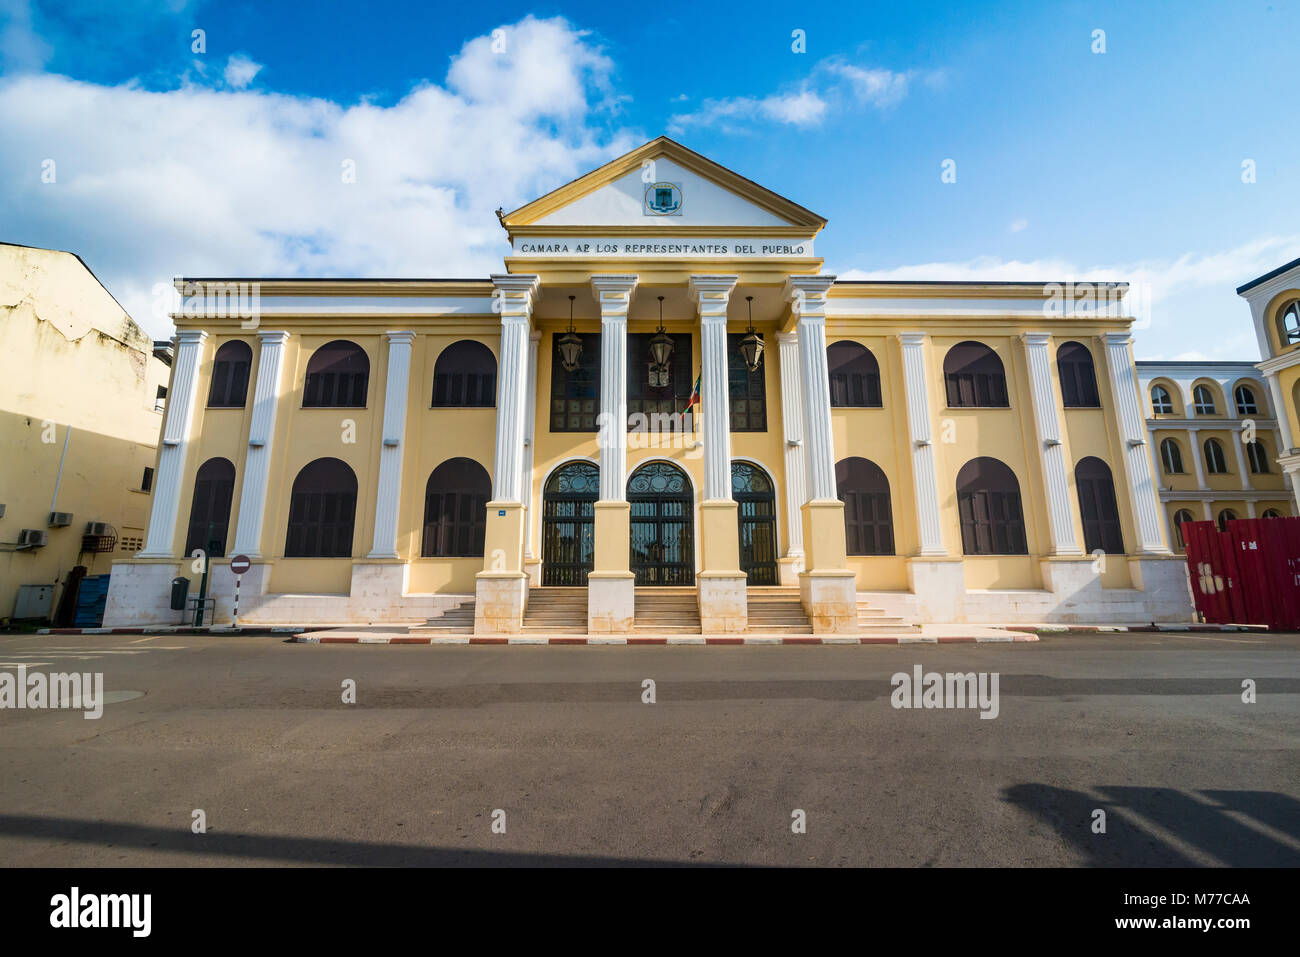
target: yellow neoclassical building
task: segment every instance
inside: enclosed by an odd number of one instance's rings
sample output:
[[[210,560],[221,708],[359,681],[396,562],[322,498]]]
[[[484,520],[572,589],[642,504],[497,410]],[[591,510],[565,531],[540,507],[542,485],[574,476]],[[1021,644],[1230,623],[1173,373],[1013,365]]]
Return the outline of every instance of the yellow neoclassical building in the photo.
[[[408,622],[494,634],[555,631],[811,632],[836,635],[921,622],[1142,622],[1190,619],[1184,566],[1169,546],[1121,284],[886,282],[836,280],[814,251],[824,218],[662,137],[500,218],[511,247],[502,273],[479,279],[180,279],[175,361],[147,540],[137,556],[115,564],[105,625],[178,623],[167,599],[173,577],[197,577],[195,554],[210,556],[217,621],[229,621],[233,588],[229,557],[245,554],[253,567],[241,578],[241,623]]]
[[[1276,410],[1276,427],[1282,439],[1277,460],[1285,474],[1294,505],[1300,506],[1300,427],[1300,258],[1287,263],[1239,287],[1236,291],[1249,305],[1262,359],[1255,367],[1264,375],[1272,407]]]

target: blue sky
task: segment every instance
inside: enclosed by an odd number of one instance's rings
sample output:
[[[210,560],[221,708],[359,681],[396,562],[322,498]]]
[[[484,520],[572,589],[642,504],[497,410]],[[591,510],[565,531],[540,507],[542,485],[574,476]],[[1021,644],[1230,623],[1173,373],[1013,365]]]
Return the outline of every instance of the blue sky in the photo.
[[[506,246],[490,210],[513,207],[662,132],[829,218],[817,250],[839,275],[917,278],[1128,279],[1151,291],[1151,322],[1136,334],[1139,358],[1259,358],[1247,310],[1232,287],[1300,254],[1300,135],[1295,96],[1300,10],[1288,3],[855,3],[726,5],[319,3],[116,2],[0,0],[0,124],[9,132],[0,165],[0,239],[77,251],[148,329],[166,335],[153,290],[173,274],[482,275],[497,268]],[[360,189],[337,187],[339,158],[357,159]],[[508,41],[505,56],[489,56],[490,33],[500,27]],[[40,182],[45,159],[57,161],[58,183]],[[941,163],[956,161],[956,183],[941,183]],[[205,30],[206,51],[191,52],[191,30]],[[795,30],[805,31],[806,53],[791,50]],[[1105,30],[1105,53],[1093,53],[1095,30]],[[1245,160],[1254,162],[1255,183],[1241,181]]]

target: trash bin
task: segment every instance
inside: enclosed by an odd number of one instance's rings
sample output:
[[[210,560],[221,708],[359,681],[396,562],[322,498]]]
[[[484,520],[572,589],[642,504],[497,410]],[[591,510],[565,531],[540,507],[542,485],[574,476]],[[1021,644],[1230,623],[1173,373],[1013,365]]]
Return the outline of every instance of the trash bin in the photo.
[[[179,577],[172,580],[170,607],[173,610],[184,611],[186,608],[186,602],[190,583],[190,579],[183,577]]]

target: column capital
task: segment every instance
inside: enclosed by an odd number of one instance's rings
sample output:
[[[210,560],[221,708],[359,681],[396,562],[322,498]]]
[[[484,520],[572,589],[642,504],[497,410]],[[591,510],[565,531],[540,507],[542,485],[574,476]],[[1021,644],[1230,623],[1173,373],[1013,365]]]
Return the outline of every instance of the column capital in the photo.
[[[385,332],[385,336],[390,344],[397,344],[402,343],[409,344],[413,342],[416,334],[414,331],[406,330],[390,330]]]
[[[1047,332],[1027,332],[1023,334],[1023,340],[1027,345],[1036,346],[1045,345],[1051,340],[1051,333]]]
[[[786,300],[796,300],[801,296],[809,298],[815,297],[824,298],[836,279],[835,275],[817,274],[819,275],[799,275],[787,277],[784,292]]]
[[[797,346],[798,340],[798,336],[797,331],[792,330],[787,332],[776,332],[776,341],[781,345],[790,346]]]
[[[208,337],[208,333],[204,330],[198,329],[183,329],[176,332],[175,336],[178,345],[185,344],[196,345],[201,343]]]
[[[735,275],[691,275],[688,280],[688,288],[691,294],[699,299],[709,296],[721,296],[727,299],[739,281],[739,277]]]
[[[923,345],[928,338],[929,334],[925,332],[910,331],[898,334],[898,339],[903,346],[912,346]]]
[[[1102,334],[1102,338],[1108,345],[1119,346],[1125,346],[1131,342],[1131,336],[1129,332],[1125,331],[1121,332],[1110,332]]]
[[[627,302],[638,284],[639,276],[635,274],[593,274],[590,278],[591,285],[603,310],[605,302],[613,300]]]
[[[533,274],[492,274],[490,278],[494,286],[495,293],[503,297],[500,306],[496,305],[495,294],[493,309],[501,314],[503,320],[507,318],[521,318],[526,320],[530,317],[536,299],[540,291],[540,276]]]
[[[287,343],[291,335],[287,330],[259,330],[257,334],[261,343],[271,345]]]

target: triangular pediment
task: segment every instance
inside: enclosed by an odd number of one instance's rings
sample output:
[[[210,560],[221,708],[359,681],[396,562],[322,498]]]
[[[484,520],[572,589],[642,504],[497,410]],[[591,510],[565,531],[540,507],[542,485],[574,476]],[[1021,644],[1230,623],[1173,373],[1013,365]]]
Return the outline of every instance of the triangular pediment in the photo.
[[[666,137],[660,137],[502,217],[502,223],[509,231],[575,227],[642,230],[750,229],[812,236],[824,226],[826,219]]]

